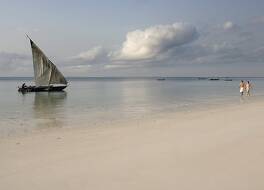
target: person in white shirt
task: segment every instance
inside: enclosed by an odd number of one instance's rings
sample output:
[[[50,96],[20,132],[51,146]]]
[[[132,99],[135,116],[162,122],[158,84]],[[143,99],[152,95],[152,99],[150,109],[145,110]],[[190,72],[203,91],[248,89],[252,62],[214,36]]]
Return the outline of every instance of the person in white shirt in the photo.
[[[239,86],[240,92],[240,94],[242,97],[245,89],[245,85],[243,80],[242,79]]]

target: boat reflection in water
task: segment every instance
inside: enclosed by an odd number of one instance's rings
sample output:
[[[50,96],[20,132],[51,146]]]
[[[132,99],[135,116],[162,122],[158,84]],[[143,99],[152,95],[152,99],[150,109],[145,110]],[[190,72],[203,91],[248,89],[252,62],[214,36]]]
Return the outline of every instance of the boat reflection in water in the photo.
[[[67,96],[67,92],[61,91],[63,92],[36,92],[35,95],[34,103],[33,108],[33,114],[35,118],[36,124],[37,129],[56,127],[61,127],[64,125],[65,121],[64,122],[65,114],[65,104]]]

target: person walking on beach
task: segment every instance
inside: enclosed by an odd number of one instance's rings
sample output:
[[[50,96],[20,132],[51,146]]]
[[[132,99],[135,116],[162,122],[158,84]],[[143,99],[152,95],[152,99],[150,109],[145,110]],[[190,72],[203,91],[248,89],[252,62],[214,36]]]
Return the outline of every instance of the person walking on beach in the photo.
[[[249,96],[250,96],[251,87],[253,86],[251,84],[248,80],[245,86],[246,92],[248,97]]]
[[[244,81],[242,79],[239,86],[240,90],[240,94],[242,97],[244,92],[245,86]]]

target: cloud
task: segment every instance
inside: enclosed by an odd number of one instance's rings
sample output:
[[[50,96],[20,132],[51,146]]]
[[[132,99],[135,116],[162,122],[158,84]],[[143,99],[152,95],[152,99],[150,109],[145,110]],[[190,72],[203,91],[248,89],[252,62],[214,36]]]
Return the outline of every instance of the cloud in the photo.
[[[23,74],[24,73],[28,73],[29,70],[32,69],[32,65],[31,56],[29,55],[22,54],[10,52],[0,52],[0,74],[4,76],[6,75],[18,73],[18,72]]]
[[[126,69],[142,67],[147,67],[159,63],[163,60],[169,59],[172,53],[180,47],[193,41],[198,37],[198,33],[195,27],[189,24],[183,23],[175,23],[171,25],[158,25],[147,28],[143,30],[139,30],[133,31],[127,33],[126,39],[123,43],[120,49],[116,51],[114,50],[110,51],[105,48],[101,46],[97,46],[90,49],[88,51],[82,52],[75,56],[73,56],[68,59],[64,61],[65,69],[69,73],[75,71],[77,72],[86,65],[90,65],[83,70],[91,71],[98,69],[110,70],[119,69]]]
[[[110,55],[112,60],[121,61],[137,61],[151,59],[156,58],[169,51],[176,47],[178,47],[191,42],[196,39],[198,35],[197,31],[195,27],[189,24],[183,23],[175,23],[171,25],[159,25],[150,27],[143,30],[137,30],[127,33],[126,38],[122,45],[121,49],[111,54]]]
[[[69,57],[63,60],[60,60],[60,66],[62,67],[62,71],[67,75],[71,76],[84,75],[91,71],[95,68],[100,67],[100,65],[103,65],[109,62],[107,54],[108,54],[107,50],[101,46],[96,46],[94,47],[89,49],[89,50],[82,52],[77,55]]]
[[[235,24],[231,21],[226,21],[223,25],[223,29],[226,30],[232,30],[237,28],[237,25]]]
[[[131,67],[131,65],[123,64],[107,64],[109,65],[105,65],[104,68],[105,69],[120,69],[127,68]]]
[[[99,60],[106,56],[106,54],[107,54],[105,49],[100,46],[95,46],[97,47],[94,47],[84,52],[82,52],[75,56],[71,57],[71,59],[76,60],[90,62],[94,61]]]
[[[18,60],[25,60],[30,58],[30,56],[28,55],[15,53],[5,52],[0,52],[0,61],[3,62],[3,61],[6,62],[10,63]]]
[[[256,17],[253,17],[251,21],[252,23],[257,24],[263,24],[264,22],[264,16],[260,16]]]
[[[81,74],[81,75],[86,74],[87,74],[88,70],[89,72],[92,66],[90,65],[68,65],[63,67],[62,66],[62,70],[65,75],[72,76],[77,76]]]
[[[239,26],[230,20],[224,23],[215,23],[204,27],[199,25],[199,38],[197,38],[197,32],[195,27],[188,24],[180,24],[182,30],[174,29],[174,25],[161,25],[134,31],[127,33],[126,39],[117,51],[113,51],[107,56],[107,51],[105,51],[104,58],[104,64],[94,64],[82,74],[89,73],[93,75],[96,73],[106,73],[106,75],[157,75],[160,73],[166,75],[175,73],[183,76],[186,68],[186,73],[199,75],[200,72],[209,75],[213,72],[217,74],[221,73],[224,74],[229,73],[233,74],[240,73],[246,73],[254,75],[254,72],[260,73],[264,60],[264,44],[263,39],[264,25],[259,22],[241,23]],[[99,56],[93,61],[98,60]],[[76,73],[80,72],[76,69]],[[87,64],[85,61],[83,64]]]
[[[115,74],[120,75],[129,73],[132,75],[139,75],[143,73],[147,73],[155,74],[155,72],[164,71],[164,73],[180,73],[180,68],[190,69],[189,73],[196,72],[194,68],[212,68],[216,73],[218,68],[227,68],[227,72],[231,68],[236,68],[240,70],[246,65],[253,68],[256,65],[263,65],[264,59],[264,44],[263,39],[264,26],[260,21],[258,17],[258,22],[250,20],[250,23],[241,23],[239,26],[229,20],[224,23],[216,23],[204,26],[199,25],[199,39],[196,27],[185,23],[177,23],[169,25],[157,25],[144,29],[132,31],[127,33],[125,41],[121,44],[119,49],[108,49],[101,46],[96,46],[69,58],[58,58],[54,62],[66,76],[86,76],[89,74],[94,75],[99,73],[102,75],[106,74],[110,75]],[[31,55],[27,55],[9,52],[0,52],[0,75],[5,76],[31,76],[33,72]]]
[[[175,57],[172,57],[172,60],[177,60],[177,63],[197,64],[206,64],[214,67],[217,65],[228,65],[232,64],[233,68],[235,64],[238,66],[242,64],[262,64],[264,61],[264,43],[262,39],[263,37],[264,27],[258,23],[245,23],[238,26],[232,22],[228,21],[223,25],[216,27],[212,25],[208,28],[200,28],[200,35],[199,39],[187,47],[183,48],[177,53],[173,52]]]

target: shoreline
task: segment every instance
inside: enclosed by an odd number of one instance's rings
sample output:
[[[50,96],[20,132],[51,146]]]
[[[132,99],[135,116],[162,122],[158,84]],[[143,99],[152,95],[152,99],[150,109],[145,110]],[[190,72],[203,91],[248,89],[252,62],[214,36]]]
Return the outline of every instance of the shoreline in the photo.
[[[151,112],[140,115],[132,115],[130,116],[126,115],[123,119],[121,115],[121,117],[117,119],[117,117],[111,118],[114,116],[101,115],[106,117],[105,119],[101,119],[99,115],[93,116],[95,120],[91,118],[88,119],[84,116],[88,113],[82,113],[78,115],[71,116],[63,121],[62,122],[63,118],[56,119],[53,118],[49,120],[46,118],[39,118],[32,121],[32,126],[28,127],[26,125],[30,121],[27,119],[25,124],[21,119],[12,124],[6,123],[10,129],[0,131],[2,133],[0,141],[5,139],[14,138],[21,138],[29,136],[36,135],[44,133],[53,133],[57,131],[59,132],[79,130],[89,130],[92,128],[102,128],[106,127],[111,126],[111,128],[116,125],[133,126],[138,123],[147,122],[153,119],[164,119],[176,116],[180,116],[191,113],[200,113],[209,111],[215,111],[220,110],[224,108],[228,108],[240,106],[246,104],[252,104],[264,101],[264,96],[260,95],[253,95],[255,96],[232,97],[228,100],[224,99],[209,100],[208,102],[192,103],[189,105],[182,105],[173,109],[170,108],[162,110],[156,111]],[[14,126],[17,125],[26,126],[21,128],[19,127],[15,127],[12,129],[12,125]],[[6,125],[3,121],[1,125]],[[59,126],[55,126],[58,124],[59,122]],[[43,126],[47,125],[47,127]]]
[[[96,189],[165,189],[173,188],[184,189],[242,189],[262,190],[264,186],[262,179],[264,172],[263,160],[264,156],[263,148],[264,144],[264,130],[262,122],[264,102],[260,100],[238,105],[225,105],[212,109],[175,113],[153,119],[147,118],[141,121],[135,121],[130,123],[122,122],[114,126],[99,126],[95,128],[76,128],[61,129],[19,137],[4,138],[0,142],[0,189],[81,189],[85,188]]]

